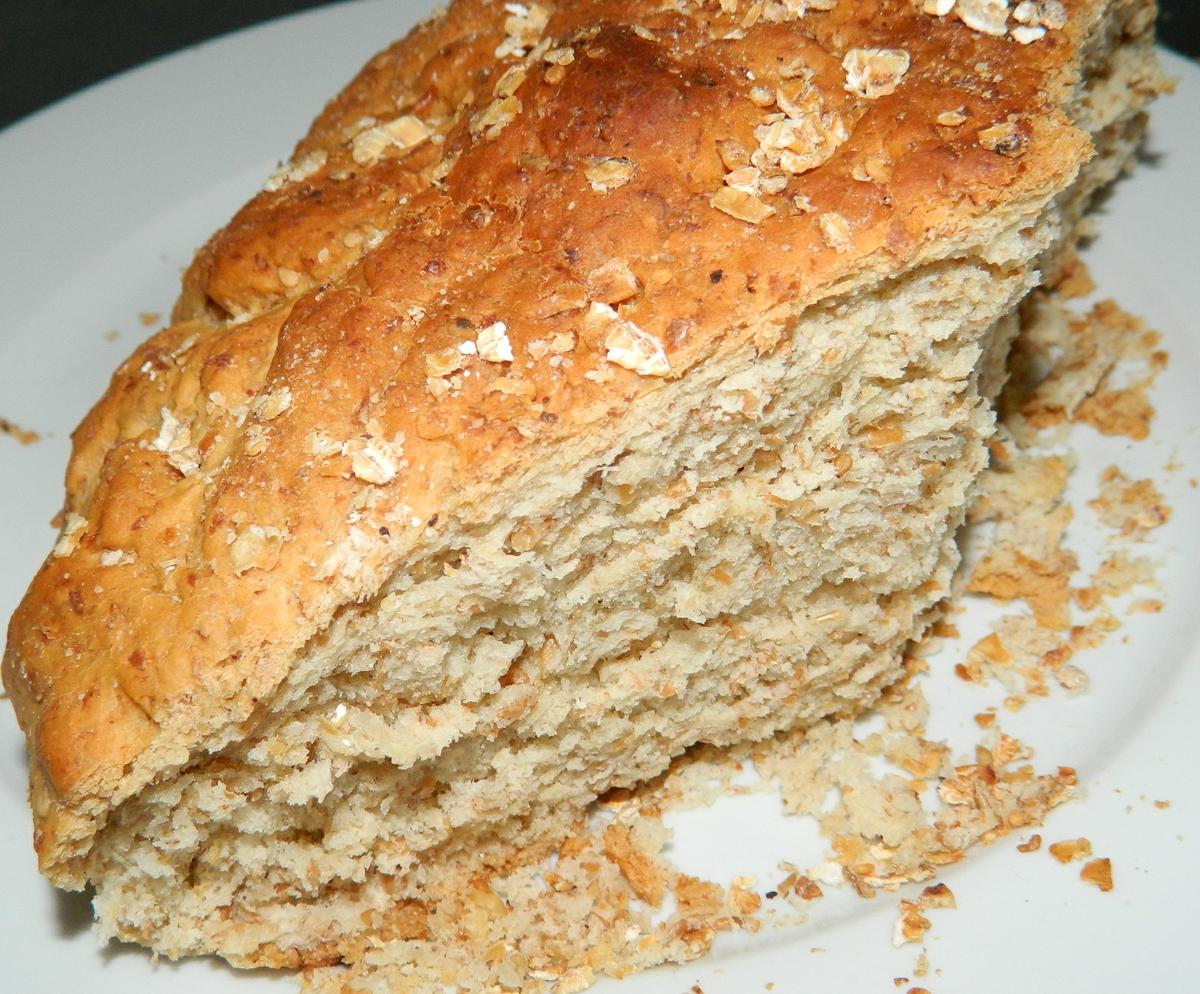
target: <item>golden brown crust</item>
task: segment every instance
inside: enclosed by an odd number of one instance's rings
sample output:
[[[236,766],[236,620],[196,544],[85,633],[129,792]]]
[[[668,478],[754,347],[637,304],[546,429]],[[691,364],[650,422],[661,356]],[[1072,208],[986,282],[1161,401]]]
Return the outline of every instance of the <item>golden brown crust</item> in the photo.
[[[452,501],[461,515],[486,504],[489,478],[528,471],[542,445],[589,446],[590,427],[712,354],[857,280],[897,273],[935,252],[938,241],[1006,205],[1035,205],[1063,187],[1088,152],[1088,141],[1061,112],[1081,39],[1105,6],[1098,0],[1068,2],[1069,25],[1027,46],[925,14],[910,0],[850,2],[773,22],[716,6],[655,10],[619,0],[562,4],[537,31],[537,7],[525,18],[479,0],[464,0],[377,57],[324,112],[294,154],[290,179],[254,198],[195,258],[176,309],[176,323],[136,350],[74,436],[64,539],[36,577],[11,623],[3,676],[30,741],[41,864],[64,883],[79,883],[69,867],[113,805],[253,724],[299,648],[343,605],[372,596],[401,555]],[[816,131],[825,162],[794,172],[759,154],[758,196],[727,194],[737,214],[772,209],[755,224],[712,206],[729,172],[762,148],[759,136],[785,101]],[[909,63],[894,92],[849,93],[843,59],[854,49],[902,50]],[[494,54],[522,34],[523,54]],[[515,361],[494,340],[498,321]]]

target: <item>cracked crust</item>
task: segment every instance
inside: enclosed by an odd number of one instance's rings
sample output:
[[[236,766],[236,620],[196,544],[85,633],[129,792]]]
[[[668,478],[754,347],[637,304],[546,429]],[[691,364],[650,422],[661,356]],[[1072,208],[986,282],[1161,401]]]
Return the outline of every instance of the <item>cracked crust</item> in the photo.
[[[42,567],[11,622],[3,676],[30,744],[37,849],[43,870],[61,885],[82,886],[78,861],[114,805],[253,729],[298,651],[345,606],[372,597],[403,556],[451,505],[461,518],[487,503],[490,480],[533,472],[545,446],[587,453],[601,447],[604,427],[632,401],[749,340],[768,353],[800,310],[840,291],[906,271],[991,214],[1036,210],[1069,183],[1091,145],[1067,117],[1083,41],[1110,5],[1094,0],[1068,2],[1069,24],[1026,46],[926,14],[910,0],[877,0],[742,26],[746,12],[582,1],[515,15],[496,4],[462,0],[381,54],[320,114],[286,171],[203,247],[185,277],[173,324],[137,349],[75,433],[65,506],[74,529]],[[837,115],[847,134],[820,164],[792,173],[767,160],[746,196],[771,210],[752,223],[712,204],[778,107],[756,90],[797,91],[794,62],[811,72],[809,113],[828,136]],[[903,50],[910,61],[895,89],[868,98],[848,89],[844,60],[853,49]],[[620,360],[611,320],[588,320],[598,303],[662,348],[650,371]],[[463,345],[500,321],[514,361],[485,357]]]

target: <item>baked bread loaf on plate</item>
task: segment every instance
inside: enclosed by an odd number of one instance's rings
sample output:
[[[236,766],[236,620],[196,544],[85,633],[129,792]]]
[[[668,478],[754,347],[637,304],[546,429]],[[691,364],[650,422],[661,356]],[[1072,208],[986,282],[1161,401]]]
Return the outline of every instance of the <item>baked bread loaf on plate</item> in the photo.
[[[42,870],[60,888],[92,887],[103,930],[174,956],[214,952],[239,965],[297,966],[353,958],[400,927],[430,943],[456,940],[421,919],[435,881],[477,878],[544,857],[602,792],[652,778],[694,743],[729,743],[868,708],[900,673],[904,645],[933,619],[959,561],[954,537],[982,466],[1018,302],[1065,257],[1088,197],[1129,161],[1156,77],[1149,0],[728,0],[649,5],[621,0],[512,4],[460,0],[379,55],[324,110],[285,166],[195,257],[169,327],[135,350],[74,435],[62,534],[11,622],[3,677],[29,742],[35,843]]]

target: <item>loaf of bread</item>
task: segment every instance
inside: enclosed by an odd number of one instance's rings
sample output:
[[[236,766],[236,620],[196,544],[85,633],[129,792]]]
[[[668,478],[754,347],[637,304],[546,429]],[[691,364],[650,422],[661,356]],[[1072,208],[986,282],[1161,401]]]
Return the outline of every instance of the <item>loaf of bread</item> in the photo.
[[[60,888],[93,888],[101,929],[173,957],[213,952],[238,965],[306,966],[352,959],[393,935],[452,944],[454,930],[421,919],[436,881],[476,879],[544,858],[602,792],[653,778],[694,743],[727,744],[866,709],[900,673],[905,644],[934,618],[960,558],[954,540],[985,453],[1018,303],[1073,246],[1089,196],[1130,161],[1156,77],[1150,0],[678,0],[657,5],[618,0],[511,3],[459,0],[378,56],[322,112],[289,161],[194,258],[170,325],[137,349],[75,433],[61,535],[11,622],[3,676],[29,744],[36,849],[42,870]]]

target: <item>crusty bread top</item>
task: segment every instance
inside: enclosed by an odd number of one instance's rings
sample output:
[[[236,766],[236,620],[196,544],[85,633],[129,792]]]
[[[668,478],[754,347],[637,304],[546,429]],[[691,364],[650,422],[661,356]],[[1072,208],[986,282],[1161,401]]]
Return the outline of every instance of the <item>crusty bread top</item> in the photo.
[[[185,278],[173,325],[137,348],[74,435],[63,535],[13,618],[3,675],[30,743],[37,847],[43,867],[60,882],[79,884],[78,857],[115,803],[254,727],[301,647],[345,605],[370,597],[426,530],[445,527],[447,515],[487,517],[490,481],[534,471],[539,447],[568,444],[583,457],[608,443],[601,428],[632,403],[713,354],[752,341],[759,351],[774,349],[799,310],[854,283],[888,276],[936,254],[945,240],[1008,205],[1030,210],[1068,183],[1090,146],[1066,116],[1081,43],[1108,6],[1100,0],[1071,0],[1067,22],[1026,43],[921,10],[921,0],[797,0],[652,6],[612,0],[538,7],[461,0],[373,60],[323,112],[286,167],[201,250]],[[1058,4],[1034,11],[1055,22]]]

